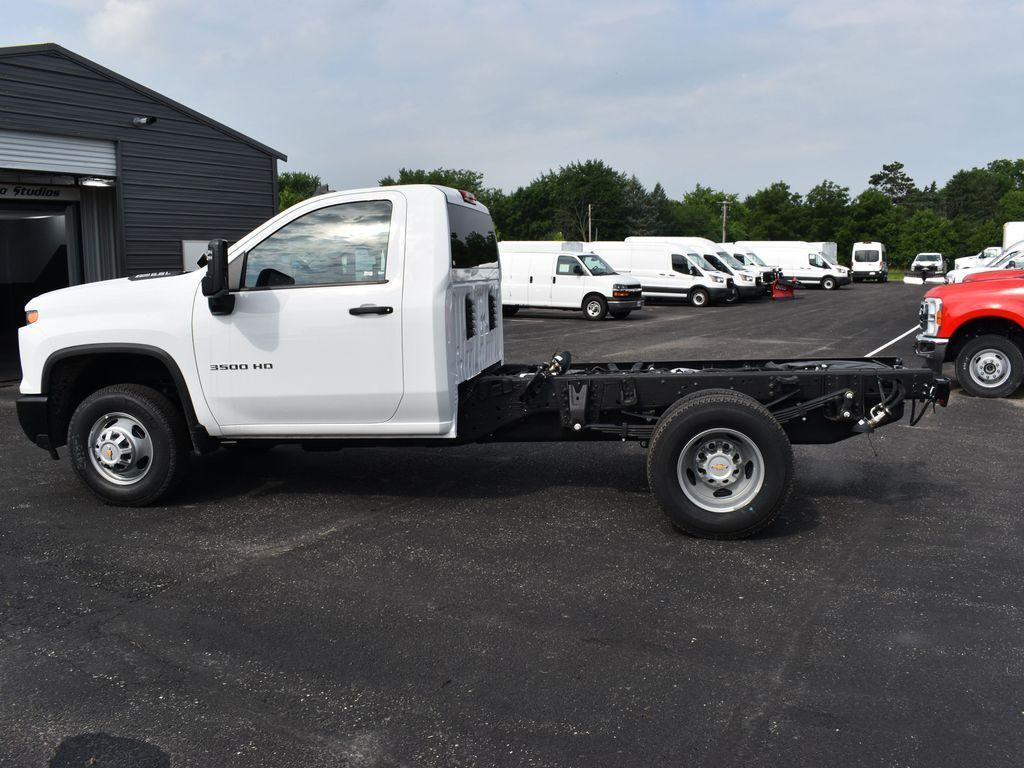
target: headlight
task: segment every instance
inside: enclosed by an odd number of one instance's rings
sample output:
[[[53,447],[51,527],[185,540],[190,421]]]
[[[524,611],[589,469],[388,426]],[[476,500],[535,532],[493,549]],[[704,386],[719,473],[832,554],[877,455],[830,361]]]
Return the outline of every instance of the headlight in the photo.
[[[937,336],[941,328],[943,309],[942,300],[938,298],[925,298],[922,303],[919,315],[922,330],[926,336]]]
[[[747,282],[752,282],[755,280],[752,276],[745,274],[739,274],[738,277],[740,281]]]
[[[637,290],[638,286],[623,284],[613,284],[613,291],[626,291]]]
[[[715,275],[711,275],[711,280],[716,283],[723,283],[726,281],[723,277]]]

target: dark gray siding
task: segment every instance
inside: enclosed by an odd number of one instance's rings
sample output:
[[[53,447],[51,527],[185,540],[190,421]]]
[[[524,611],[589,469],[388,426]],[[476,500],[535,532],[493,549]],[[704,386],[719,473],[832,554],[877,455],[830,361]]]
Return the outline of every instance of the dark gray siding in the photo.
[[[118,188],[123,240],[117,249],[128,273],[181,267],[181,240],[237,239],[276,212],[276,157],[54,50],[0,56],[0,128],[118,141],[119,171]],[[134,127],[131,118],[140,115],[156,116],[157,122],[149,127]]]

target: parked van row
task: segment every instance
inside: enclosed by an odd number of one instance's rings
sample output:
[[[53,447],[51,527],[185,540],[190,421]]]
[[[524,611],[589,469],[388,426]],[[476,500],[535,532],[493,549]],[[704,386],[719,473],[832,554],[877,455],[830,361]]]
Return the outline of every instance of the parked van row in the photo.
[[[643,307],[645,301],[682,301],[700,308],[718,302],[729,304],[770,294],[772,284],[781,277],[789,277],[804,285],[817,285],[829,291],[850,282],[849,270],[834,261],[835,244],[773,241],[718,243],[699,237],[631,236],[622,241],[506,241],[499,243],[502,271],[503,304],[507,315],[515,314],[520,308],[544,308],[583,311],[587,319],[622,318]]]

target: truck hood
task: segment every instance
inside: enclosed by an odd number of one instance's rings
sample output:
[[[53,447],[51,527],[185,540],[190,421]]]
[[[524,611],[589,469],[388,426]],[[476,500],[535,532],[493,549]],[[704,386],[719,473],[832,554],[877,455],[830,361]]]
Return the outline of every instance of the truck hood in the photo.
[[[966,275],[963,280],[964,283],[973,283],[1012,278],[1024,278],[1024,270],[1016,269],[996,269],[994,270],[984,271],[971,273]]]
[[[38,310],[42,319],[58,315],[65,316],[83,313],[92,314],[101,311],[110,315],[115,315],[124,310],[135,312],[141,307],[148,307],[157,312],[162,305],[177,304],[186,294],[190,299],[194,294],[196,284],[200,278],[194,273],[162,273],[157,277],[121,278],[77,285],[41,294],[26,303],[25,310]]]

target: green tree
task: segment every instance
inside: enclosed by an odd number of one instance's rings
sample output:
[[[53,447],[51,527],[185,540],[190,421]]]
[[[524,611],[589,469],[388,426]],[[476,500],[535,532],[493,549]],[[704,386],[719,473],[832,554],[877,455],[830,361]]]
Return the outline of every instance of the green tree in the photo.
[[[380,179],[378,183],[382,186],[417,184],[428,184],[444,186],[471,192],[478,197],[487,194],[483,184],[483,173],[467,169],[455,169],[439,168],[431,170],[401,168],[396,177],[390,175]]]
[[[881,171],[869,177],[869,185],[885,194],[894,204],[901,204],[916,188],[913,179],[906,173],[904,163],[895,161],[883,165]]]
[[[323,185],[319,176],[308,172],[297,171],[280,173],[278,177],[278,210],[282,211],[296,204],[317,194]]]
[[[1024,221],[1024,190],[1020,189],[1014,189],[1007,192],[999,201],[996,212],[996,221],[1004,223],[1010,221]]]
[[[930,210],[918,210],[901,226],[894,253],[901,264],[908,264],[918,252],[938,252],[949,255],[956,252],[957,233],[949,220]]]
[[[791,240],[802,239],[804,234],[802,197],[791,190],[788,184],[780,181],[772,184],[748,197],[744,203],[749,219],[750,238],[758,240]]]
[[[850,202],[849,189],[826,179],[811,189],[805,198],[806,214],[804,218],[804,232],[807,239],[813,241],[833,241],[847,219]]]
[[[973,168],[956,172],[941,191],[945,214],[951,218],[963,216],[974,222],[981,222],[995,217],[1001,198],[1012,189],[1013,183],[1010,177],[987,169]]]

